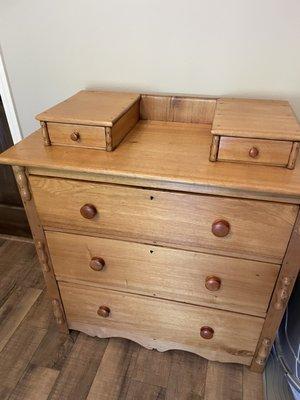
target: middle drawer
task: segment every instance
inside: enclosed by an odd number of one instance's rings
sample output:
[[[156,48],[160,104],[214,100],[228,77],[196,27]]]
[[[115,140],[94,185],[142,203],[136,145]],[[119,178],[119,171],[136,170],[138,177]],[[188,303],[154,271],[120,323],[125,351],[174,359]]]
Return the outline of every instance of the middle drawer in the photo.
[[[116,238],[204,252],[231,255],[237,257],[277,263],[281,263],[298,210],[298,206],[271,202],[249,200],[154,190],[65,179],[30,176],[30,183],[38,213],[44,227],[50,229],[73,230],[82,233]]]
[[[90,284],[103,287],[172,300],[213,307],[260,316],[265,316],[269,301],[279,269],[278,265],[186,251],[115,240],[62,233],[49,231],[46,235],[56,277],[60,281],[71,281],[78,283]]]

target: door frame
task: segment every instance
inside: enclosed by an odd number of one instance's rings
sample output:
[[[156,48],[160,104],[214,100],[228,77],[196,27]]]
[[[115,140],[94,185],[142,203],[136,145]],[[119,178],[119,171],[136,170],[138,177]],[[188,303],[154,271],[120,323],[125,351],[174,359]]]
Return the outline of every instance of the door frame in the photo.
[[[4,108],[10,131],[14,144],[15,144],[22,140],[22,135],[15,108],[13,99],[12,97],[8,79],[6,71],[3,57],[2,52],[0,47],[0,94]]]

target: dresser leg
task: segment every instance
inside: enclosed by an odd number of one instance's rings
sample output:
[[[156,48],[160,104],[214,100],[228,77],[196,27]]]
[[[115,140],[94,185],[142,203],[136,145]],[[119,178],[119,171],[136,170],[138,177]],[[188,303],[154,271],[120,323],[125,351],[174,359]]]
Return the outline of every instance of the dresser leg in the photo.
[[[299,272],[300,248],[300,213],[298,209],[298,214],[290,239],[277,281],[271,300],[258,344],[253,359],[250,369],[256,372],[262,372],[264,368],[278,329],[284,314],[291,293]]]
[[[49,295],[52,303],[54,314],[59,330],[64,333],[69,333],[69,331],[64,311],[58,286],[56,281],[44,231],[38,216],[31,191],[26,169],[24,167],[14,166],[13,169],[20,193],[24,206],[29,222],[39,260],[40,262],[47,289]]]

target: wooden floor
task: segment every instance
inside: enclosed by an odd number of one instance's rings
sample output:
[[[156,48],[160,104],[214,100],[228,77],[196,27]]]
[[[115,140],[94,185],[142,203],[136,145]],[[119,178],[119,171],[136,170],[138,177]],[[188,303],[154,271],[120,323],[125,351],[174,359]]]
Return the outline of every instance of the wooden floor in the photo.
[[[79,400],[83,399],[94,400],[134,400],[259,400],[263,399],[262,376],[249,372],[247,368],[238,365],[209,362],[195,355],[179,351],[171,351],[163,353],[147,350],[132,342],[121,339],[98,339],[73,331],[68,335],[60,334],[56,329],[33,244],[24,242],[0,239],[0,399],[21,400],[66,400]]]

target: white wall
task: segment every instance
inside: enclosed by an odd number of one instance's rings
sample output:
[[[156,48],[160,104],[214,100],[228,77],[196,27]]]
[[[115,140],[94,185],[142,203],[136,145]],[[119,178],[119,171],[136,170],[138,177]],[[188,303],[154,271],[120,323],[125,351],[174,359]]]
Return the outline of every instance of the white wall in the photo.
[[[0,37],[3,55],[22,131],[25,135],[37,127],[34,117],[39,112],[83,88],[105,88],[141,91],[155,91],[213,95],[276,98],[289,99],[300,119],[300,0],[290,0],[123,0],[0,0]]]

